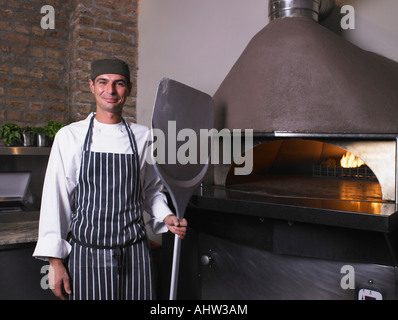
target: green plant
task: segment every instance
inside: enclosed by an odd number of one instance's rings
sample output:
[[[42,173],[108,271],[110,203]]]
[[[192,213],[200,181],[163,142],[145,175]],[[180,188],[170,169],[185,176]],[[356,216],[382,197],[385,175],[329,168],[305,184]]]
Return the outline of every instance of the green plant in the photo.
[[[14,145],[21,144],[22,142],[22,131],[21,127],[16,124],[10,123],[0,126],[0,139],[7,145]]]
[[[26,127],[22,127],[21,130],[22,133],[33,132],[33,131],[32,127],[28,126],[24,126]]]
[[[39,134],[45,134],[45,130],[44,127],[33,127],[32,130],[34,133]]]
[[[53,120],[50,120],[48,124],[44,128],[46,136],[50,138],[50,139],[54,139],[54,138],[56,134],[64,125],[63,123],[57,122]]]

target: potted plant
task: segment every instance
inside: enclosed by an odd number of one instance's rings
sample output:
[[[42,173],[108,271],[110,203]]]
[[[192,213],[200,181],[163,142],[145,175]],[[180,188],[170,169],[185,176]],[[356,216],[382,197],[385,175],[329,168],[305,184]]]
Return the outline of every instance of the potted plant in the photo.
[[[57,122],[53,120],[50,120],[47,125],[44,128],[46,136],[53,140],[56,134],[64,125],[63,123]]]
[[[33,129],[29,126],[27,126],[22,128],[21,129],[21,130],[23,138],[23,146],[29,147],[34,146],[35,138],[36,134]]]
[[[1,126],[0,127],[0,138],[4,143],[7,146],[17,146],[22,144],[22,136],[21,127],[16,124],[10,123],[8,123]]]
[[[46,133],[44,127],[36,127],[32,128],[33,132],[36,134],[36,143],[38,147],[45,147],[49,146],[49,140],[46,135]]]

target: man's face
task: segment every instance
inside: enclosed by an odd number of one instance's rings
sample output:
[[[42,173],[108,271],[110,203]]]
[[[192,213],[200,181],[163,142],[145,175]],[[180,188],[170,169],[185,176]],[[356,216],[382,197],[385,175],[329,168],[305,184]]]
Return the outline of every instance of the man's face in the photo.
[[[129,86],[125,77],[117,74],[104,74],[95,78],[94,82],[89,78],[90,88],[95,97],[97,108],[97,112],[107,112],[121,114],[123,106],[131,92],[131,83]]]

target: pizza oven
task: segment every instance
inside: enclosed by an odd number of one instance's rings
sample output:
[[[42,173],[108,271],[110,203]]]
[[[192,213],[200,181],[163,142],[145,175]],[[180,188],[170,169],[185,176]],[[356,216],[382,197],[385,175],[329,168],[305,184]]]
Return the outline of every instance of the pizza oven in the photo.
[[[319,24],[319,16],[332,10],[335,2],[327,0],[269,0],[270,23],[254,36],[213,97],[215,104],[215,127],[245,134],[242,139],[244,153],[252,168],[249,175],[238,175],[234,169],[242,165],[231,163],[212,164],[206,180],[192,198],[186,213],[190,228],[187,239],[183,241],[181,257],[179,297],[194,299],[398,299],[397,277],[398,228],[397,193],[398,89],[398,63],[359,48]],[[166,236],[163,241],[165,253],[171,240]],[[165,255],[165,266],[169,264]]]

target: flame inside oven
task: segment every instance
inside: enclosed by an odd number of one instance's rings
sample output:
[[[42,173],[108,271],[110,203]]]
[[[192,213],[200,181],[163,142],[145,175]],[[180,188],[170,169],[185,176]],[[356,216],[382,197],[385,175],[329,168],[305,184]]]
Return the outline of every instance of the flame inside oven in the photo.
[[[360,167],[365,164],[364,162],[353,154],[349,152],[345,152],[347,153],[341,158],[340,163],[341,167],[346,168],[355,168]]]

